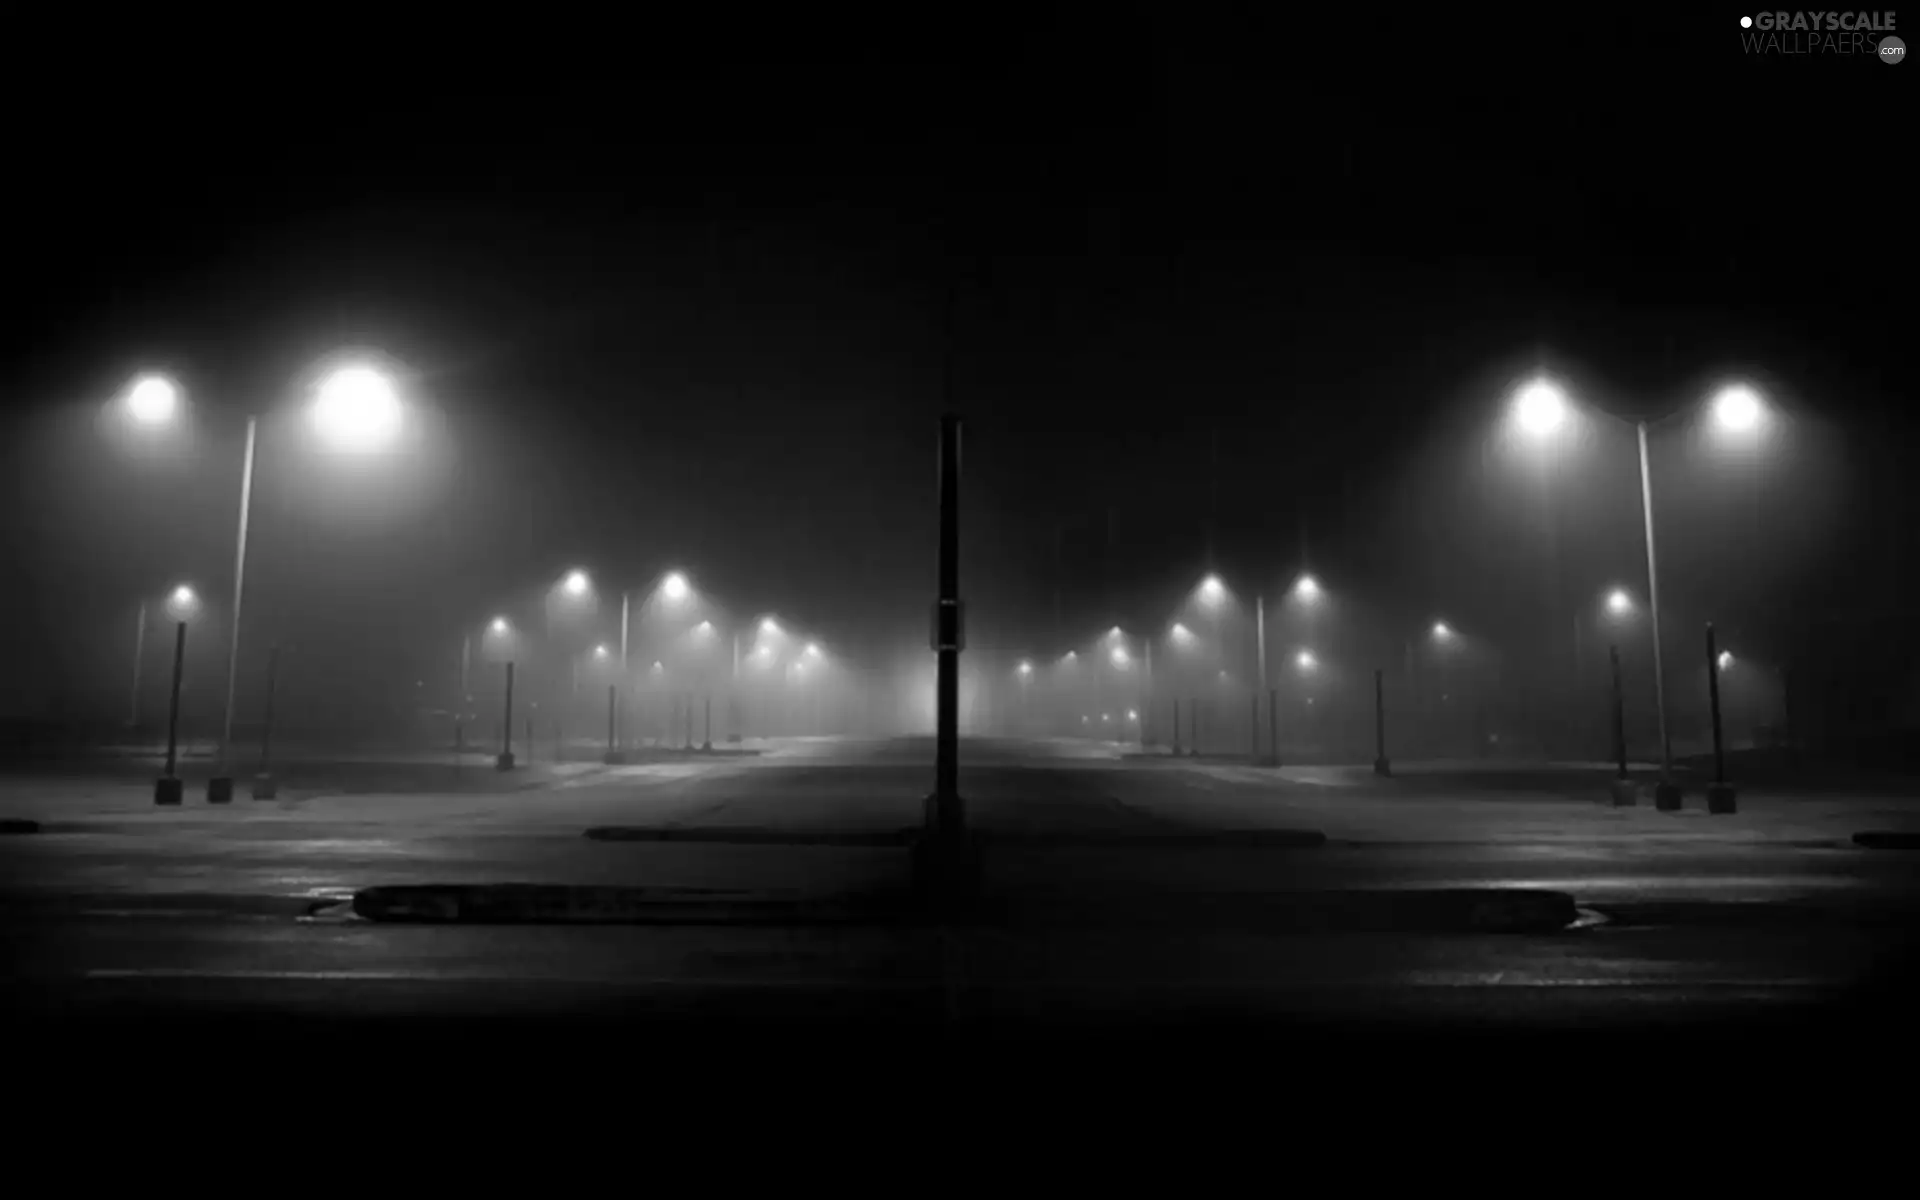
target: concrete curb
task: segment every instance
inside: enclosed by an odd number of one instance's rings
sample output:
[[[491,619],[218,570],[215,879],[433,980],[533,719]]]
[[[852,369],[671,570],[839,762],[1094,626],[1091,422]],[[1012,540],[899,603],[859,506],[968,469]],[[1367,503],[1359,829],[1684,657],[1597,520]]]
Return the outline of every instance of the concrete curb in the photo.
[[[34,820],[17,818],[0,819],[0,835],[20,835],[38,833],[41,829],[40,823]]]
[[[1852,843],[1861,847],[1873,849],[1920,850],[1920,832],[1902,831],[1866,831],[1853,834]]]
[[[842,923],[854,916],[847,905],[804,900],[777,893],[724,890],[519,884],[447,885],[376,886],[355,892],[352,903],[354,915],[376,922],[443,924],[773,924]]]
[[[1161,832],[1131,834],[1125,833],[1078,833],[1030,832],[979,830],[973,836],[984,848],[1051,849],[1093,848],[1102,849],[1169,849],[1192,848],[1229,849],[1311,849],[1324,847],[1329,841],[1320,830],[1290,829],[1249,829],[1240,830]]]
[[[1332,933],[1409,933],[1443,935],[1513,934],[1534,935],[1562,933],[1581,925],[1581,911],[1571,894],[1542,889],[1484,889],[1374,890],[1253,893],[1166,894],[1119,896],[1094,894],[1056,900],[985,902],[984,912],[994,919],[1022,928],[1104,927],[1133,931],[1230,931],[1274,935],[1318,935]]]
[[[67,893],[54,889],[22,889],[0,892],[0,912],[58,915],[97,913],[184,915],[207,917],[294,918],[307,914],[317,904],[339,902],[309,895],[140,892]]]
[[[1028,832],[976,830],[971,839],[984,849],[1135,849],[1146,848],[1307,849],[1324,847],[1328,840],[1322,831],[1284,829],[1128,834]],[[758,827],[674,827],[596,826],[583,831],[588,840],[622,842],[816,846],[850,848],[899,848],[913,845],[922,835],[918,828],[883,831],[816,832],[777,830]]]
[[[761,827],[695,826],[648,827],[634,826],[596,826],[584,831],[583,836],[589,840],[619,842],[727,844],[740,845],[782,845],[862,848],[896,848],[911,845],[920,835],[919,829],[864,832],[815,832],[770,829]]]

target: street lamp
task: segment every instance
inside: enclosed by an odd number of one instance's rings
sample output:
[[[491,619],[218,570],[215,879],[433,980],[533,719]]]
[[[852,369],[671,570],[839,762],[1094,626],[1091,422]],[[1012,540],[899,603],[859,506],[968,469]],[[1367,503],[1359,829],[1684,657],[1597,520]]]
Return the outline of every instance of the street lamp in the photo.
[[[1309,672],[1315,670],[1318,664],[1316,656],[1309,649],[1302,649],[1295,656],[1296,665],[1302,672]]]
[[[391,380],[381,372],[366,365],[349,365],[332,372],[319,386],[311,412],[314,425],[326,441],[342,449],[363,452],[383,447],[397,435],[402,418],[402,408]]]
[[[1017,667],[1017,672],[1023,679],[1031,676],[1033,671],[1033,667],[1031,662],[1027,660],[1021,660]]]
[[[169,708],[167,750],[163,774],[155,783],[154,802],[159,805],[171,806],[181,804],[183,784],[176,774],[179,701],[184,663],[185,641],[188,622],[199,614],[201,606],[197,595],[191,587],[182,583],[172,590],[163,606],[176,623],[174,653]]]
[[[663,578],[660,591],[666,600],[672,603],[680,603],[689,597],[692,589],[685,575],[678,571],[671,571]]]
[[[1532,437],[1543,437],[1552,433],[1564,422],[1567,414],[1567,400],[1563,389],[1554,381],[1542,378],[1529,381],[1515,393],[1513,408],[1515,421],[1523,432]]]
[[[1303,602],[1311,603],[1319,598],[1322,593],[1320,586],[1315,578],[1310,574],[1303,573],[1296,582],[1293,589],[1295,596]]]
[[[1131,663],[1131,657],[1126,647],[1122,645],[1115,645],[1110,649],[1109,656],[1110,662],[1116,668],[1125,670]]]
[[[145,375],[136,379],[128,389],[125,400],[127,411],[137,422],[147,425],[161,425],[171,421],[178,406],[178,387],[170,380],[160,375]]]
[[[1730,433],[1745,433],[1752,431],[1764,417],[1764,406],[1755,390],[1745,384],[1733,384],[1722,388],[1713,399],[1713,412],[1721,427]]]
[[[1686,406],[1659,417],[1627,419],[1599,410],[1601,414],[1635,428],[1649,595],[1649,617],[1654,660],[1654,680],[1662,753],[1662,779],[1656,790],[1656,807],[1671,809],[1680,807],[1680,789],[1672,780],[1672,756],[1664,690],[1664,672],[1659,620],[1660,616],[1653,494],[1651,485],[1648,434],[1649,427],[1688,412]],[[1526,382],[1513,396],[1514,419],[1522,431],[1536,440],[1543,440],[1565,421],[1570,404],[1563,390],[1553,381],[1542,378]],[[1735,383],[1720,388],[1711,399],[1710,407],[1722,432],[1746,436],[1757,430],[1766,410],[1757,392],[1745,384]],[[1631,606],[1616,607],[1609,597],[1609,611],[1624,616]]]
[[[377,368],[363,363],[345,363],[324,376],[315,386],[310,416],[322,441],[347,451],[365,452],[380,449],[392,441],[399,428],[403,409],[391,380]],[[226,694],[215,775],[208,780],[209,803],[228,803],[232,797],[230,757],[245,582],[245,566],[258,432],[258,414],[247,415],[236,536],[234,586],[228,653]],[[128,413],[139,423],[150,426],[170,424],[176,417],[182,395],[176,383],[159,376],[144,376],[132,383],[126,398]]]
[[[1454,633],[1445,621],[1436,621],[1432,628],[1432,636],[1436,641],[1445,642],[1453,638]]]
[[[1204,578],[1198,588],[1198,595],[1202,603],[1209,607],[1216,607],[1223,602],[1226,596],[1226,591],[1222,582],[1217,575],[1210,574]]]
[[[1717,656],[1716,662],[1719,670],[1724,672],[1732,667],[1735,661],[1734,657],[1730,651],[1721,650]]]
[[[1634,612],[1634,603],[1630,594],[1623,588],[1615,587],[1608,592],[1605,599],[1605,608],[1610,617],[1625,618]]]
[[[591,589],[591,581],[589,576],[584,570],[576,569],[567,572],[562,581],[562,589],[566,595],[576,598],[584,597]]]

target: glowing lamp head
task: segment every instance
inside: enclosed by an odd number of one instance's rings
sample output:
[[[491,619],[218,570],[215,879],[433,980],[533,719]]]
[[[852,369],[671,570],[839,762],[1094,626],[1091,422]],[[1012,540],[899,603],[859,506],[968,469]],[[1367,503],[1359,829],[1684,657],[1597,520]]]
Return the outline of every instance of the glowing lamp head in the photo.
[[[505,636],[509,631],[510,627],[506,618],[497,616],[489,623],[488,632],[496,636]]]
[[[605,661],[609,656],[609,649],[605,644],[600,644],[595,646],[592,652],[594,659]]]
[[[1763,419],[1764,411],[1759,395],[1750,387],[1743,384],[1734,384],[1721,389],[1713,401],[1713,414],[1720,428],[1730,433],[1746,433],[1755,429]]]
[[[1124,668],[1130,665],[1131,657],[1125,646],[1117,645],[1112,647],[1109,653],[1110,661],[1115,668]]]
[[[803,652],[806,657],[810,659],[819,659],[823,653],[817,643],[810,642],[806,644]]]
[[[1062,655],[1062,662],[1070,665],[1077,662],[1077,652],[1071,650]]]
[[[772,637],[781,635],[781,628],[772,616],[761,619],[758,627],[760,635],[764,637]]]
[[[1729,669],[1733,666],[1735,660],[1730,651],[1723,650],[1718,653],[1716,660],[1719,671],[1725,671]]]
[[[171,381],[162,376],[151,375],[138,378],[129,389],[126,398],[127,412],[138,422],[148,425],[164,424],[173,418],[178,405],[178,390]]]
[[[592,586],[589,576],[582,570],[571,570],[564,578],[562,585],[563,590],[568,596],[581,597],[587,594]]]
[[[711,621],[703,619],[694,628],[694,633],[701,638],[711,637],[714,632],[714,627]]]
[[[1170,634],[1173,641],[1183,645],[1191,643],[1196,636],[1183,624],[1177,622],[1171,627]]]
[[[334,371],[320,383],[313,406],[313,421],[321,436],[334,446],[353,451],[371,451],[386,445],[397,435],[402,420],[402,407],[391,381],[381,372],[367,366],[348,366]]]
[[[181,584],[170,591],[165,602],[166,611],[177,621],[186,621],[198,614],[200,603],[198,596],[190,586]]]
[[[660,660],[655,660],[651,667],[651,671],[655,676],[664,674],[664,665]]]
[[[1609,614],[1616,617],[1622,617],[1628,615],[1633,611],[1634,605],[1632,598],[1624,588],[1614,588],[1607,595],[1605,602],[1606,609]]]
[[[1021,660],[1017,666],[1017,673],[1022,677],[1030,677],[1033,671],[1033,666],[1031,662],[1026,660]]]
[[[1198,595],[1202,602],[1209,606],[1216,606],[1224,600],[1225,594],[1225,588],[1218,576],[1210,574],[1203,579],[1198,589]]]
[[[677,603],[685,600],[691,593],[690,585],[685,575],[677,570],[665,575],[661,585],[662,596],[669,601]]]
[[[1302,574],[1296,582],[1293,590],[1296,596],[1302,600],[1310,602],[1317,599],[1321,594],[1320,586],[1315,578],[1310,574]]]
[[[1296,664],[1301,671],[1311,671],[1317,667],[1317,658],[1310,650],[1302,649],[1295,656]]]
[[[1432,627],[1432,635],[1436,640],[1445,641],[1453,637],[1453,632],[1446,622],[1437,620]]]
[[[1138,723],[1138,712],[1134,709],[1129,709],[1126,714],[1128,722]]]
[[[1523,385],[1514,398],[1514,417],[1520,429],[1529,436],[1544,437],[1554,432],[1566,419],[1567,400],[1561,388],[1551,380],[1539,379]]]

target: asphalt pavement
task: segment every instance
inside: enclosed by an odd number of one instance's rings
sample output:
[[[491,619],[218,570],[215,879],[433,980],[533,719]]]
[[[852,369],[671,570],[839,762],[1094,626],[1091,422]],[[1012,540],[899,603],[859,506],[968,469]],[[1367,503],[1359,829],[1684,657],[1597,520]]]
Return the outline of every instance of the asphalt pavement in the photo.
[[[1863,850],[1849,840],[1860,829],[1920,829],[1920,806],[1900,795],[1749,796],[1734,816],[1708,816],[1697,793],[1680,814],[1610,807],[1579,770],[1539,771],[1544,787],[1496,786],[1468,771],[1407,766],[1391,781],[1359,769],[1135,759],[1098,742],[970,741],[963,747],[961,786],[984,847],[984,918],[955,928],[873,916],[907,891],[909,858],[901,846],[848,844],[848,835],[912,830],[931,781],[930,741],[798,739],[760,746],[761,754],[580,767],[435,791],[304,791],[273,801],[156,809],[138,782],[16,777],[0,781],[0,817],[31,816],[43,831],[0,839],[0,905],[13,1003],[40,1015],[72,1018],[153,1013],[571,1016],[586,1013],[760,1020],[813,1015],[984,1027],[1113,1028],[1170,1020],[1588,1027],[1833,1012],[1905,992],[1920,885],[1912,852]],[[661,916],[624,924],[391,924],[357,918],[343,902],[361,889],[398,884],[507,884],[646,889],[662,898]],[[1499,931],[1445,897],[1491,889],[1570,893],[1580,919],[1567,929]],[[1327,843],[1307,850],[1235,845],[1222,831],[1321,830]],[[711,842],[590,840],[586,830],[607,827],[701,831]],[[728,844],[746,832],[779,835],[776,844]]]

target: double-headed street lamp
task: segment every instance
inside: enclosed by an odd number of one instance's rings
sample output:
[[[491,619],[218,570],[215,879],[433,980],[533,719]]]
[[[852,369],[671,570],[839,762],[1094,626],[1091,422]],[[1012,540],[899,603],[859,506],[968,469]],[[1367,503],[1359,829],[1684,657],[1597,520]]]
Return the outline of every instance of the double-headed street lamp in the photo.
[[[1648,429],[1693,412],[1693,405],[1688,405],[1655,418],[1625,418],[1599,410],[1588,410],[1635,429],[1648,587],[1648,607],[1653,648],[1656,702],[1662,751],[1662,779],[1656,791],[1656,803],[1663,808],[1679,807],[1679,786],[1673,782],[1671,744],[1664,689],[1654,508],[1648,445]],[[1524,383],[1515,393],[1512,401],[1513,421],[1522,434],[1536,442],[1544,442],[1569,423],[1573,406],[1561,384],[1544,376]],[[1724,436],[1752,437],[1766,421],[1766,407],[1757,392],[1745,383],[1734,383],[1721,387],[1708,401],[1712,419]],[[1609,595],[1608,610],[1622,616],[1631,608],[1631,598],[1620,592],[1621,604]]]
[[[348,452],[365,453],[382,449],[396,438],[404,420],[404,409],[391,378],[384,371],[365,363],[346,363],[324,375],[316,385],[308,413],[313,428],[323,442]],[[208,801],[226,803],[232,796],[231,744],[257,435],[258,414],[247,415],[236,538],[234,584],[224,709],[215,775],[208,782]],[[179,384],[162,375],[143,375],[130,384],[122,400],[129,417],[138,425],[158,428],[175,423],[183,402]]]

